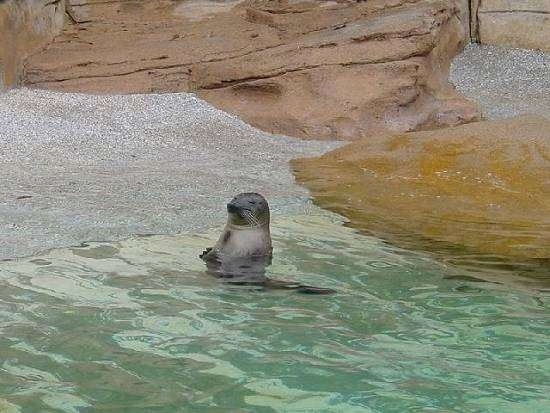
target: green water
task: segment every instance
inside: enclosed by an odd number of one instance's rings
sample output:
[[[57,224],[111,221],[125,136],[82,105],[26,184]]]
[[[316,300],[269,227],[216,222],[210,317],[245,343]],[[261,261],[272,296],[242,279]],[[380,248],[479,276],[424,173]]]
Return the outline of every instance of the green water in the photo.
[[[93,243],[81,248],[55,250],[40,256],[0,264],[0,412],[420,412],[550,412],[550,294],[511,283],[500,284],[449,279],[461,271],[435,262],[426,256],[399,251],[345,227],[338,218],[322,211],[309,215],[274,219],[275,258],[269,274],[338,290],[335,296],[314,296],[225,286],[203,273],[203,264],[196,256],[216,239],[216,231],[203,235],[137,238],[119,243]]]

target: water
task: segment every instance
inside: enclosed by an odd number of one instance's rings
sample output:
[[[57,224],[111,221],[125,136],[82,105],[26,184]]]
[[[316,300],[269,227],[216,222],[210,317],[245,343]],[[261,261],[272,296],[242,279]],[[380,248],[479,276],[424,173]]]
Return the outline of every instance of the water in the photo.
[[[550,294],[518,285],[464,281],[459,269],[439,264],[427,256],[398,250],[343,226],[339,217],[317,210],[311,214],[276,218],[273,224],[275,258],[270,275],[339,290],[335,296],[316,296],[225,286],[205,275],[198,254],[215,241],[218,231],[197,235],[139,237],[116,243],[94,243],[0,264],[0,412],[410,412],[550,412]]]

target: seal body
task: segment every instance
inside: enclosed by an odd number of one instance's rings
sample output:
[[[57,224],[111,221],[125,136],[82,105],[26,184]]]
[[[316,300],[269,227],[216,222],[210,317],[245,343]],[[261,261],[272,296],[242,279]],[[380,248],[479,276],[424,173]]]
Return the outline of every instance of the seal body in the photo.
[[[325,294],[334,292],[332,290],[308,286],[290,282],[270,279],[265,274],[266,267],[271,264],[272,256],[272,245],[270,231],[270,213],[268,204],[264,197],[256,193],[243,193],[236,196],[227,204],[228,218],[226,225],[216,244],[212,248],[208,248],[199,256],[206,264],[208,273],[223,279],[228,283],[243,285],[256,285],[273,289],[292,289],[305,293]]]
[[[271,263],[272,251],[272,246],[269,226],[270,222],[270,213],[268,203],[261,195],[254,193],[242,193],[233,198],[227,205],[228,219],[223,231],[214,247],[207,249],[200,256],[206,263],[208,271],[214,275],[227,279],[233,279],[237,282],[265,282],[265,268]]]
[[[266,256],[272,256],[271,238],[268,224],[256,227],[243,227],[227,224],[224,230],[214,248],[217,252],[230,257]]]

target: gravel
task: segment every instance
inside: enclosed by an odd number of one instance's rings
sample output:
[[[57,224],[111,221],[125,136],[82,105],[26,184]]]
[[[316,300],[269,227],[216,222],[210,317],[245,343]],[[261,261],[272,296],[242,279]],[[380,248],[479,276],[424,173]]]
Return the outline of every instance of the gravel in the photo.
[[[308,192],[295,184],[288,163],[291,158],[318,155],[340,145],[336,142],[304,141],[265,133],[189,94],[105,96],[57,93],[37,90],[19,89],[0,94],[0,253],[0,259],[33,254],[42,250],[96,240],[118,240],[134,234],[171,233],[200,230],[223,224],[225,217],[225,204],[234,194],[244,191],[259,191],[268,198],[275,215],[303,211],[309,207]]]
[[[466,97],[478,102],[481,106],[484,117],[488,119],[502,119],[524,114],[536,114],[550,118],[550,54],[532,50],[512,49],[494,46],[471,44],[453,62],[451,70],[451,80]]]

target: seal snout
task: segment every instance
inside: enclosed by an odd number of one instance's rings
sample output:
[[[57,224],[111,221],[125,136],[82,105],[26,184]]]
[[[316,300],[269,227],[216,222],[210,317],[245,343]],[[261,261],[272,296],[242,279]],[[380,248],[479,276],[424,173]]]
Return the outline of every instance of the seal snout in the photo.
[[[239,212],[241,208],[233,203],[228,203],[227,206],[227,211],[230,213],[239,213]]]

